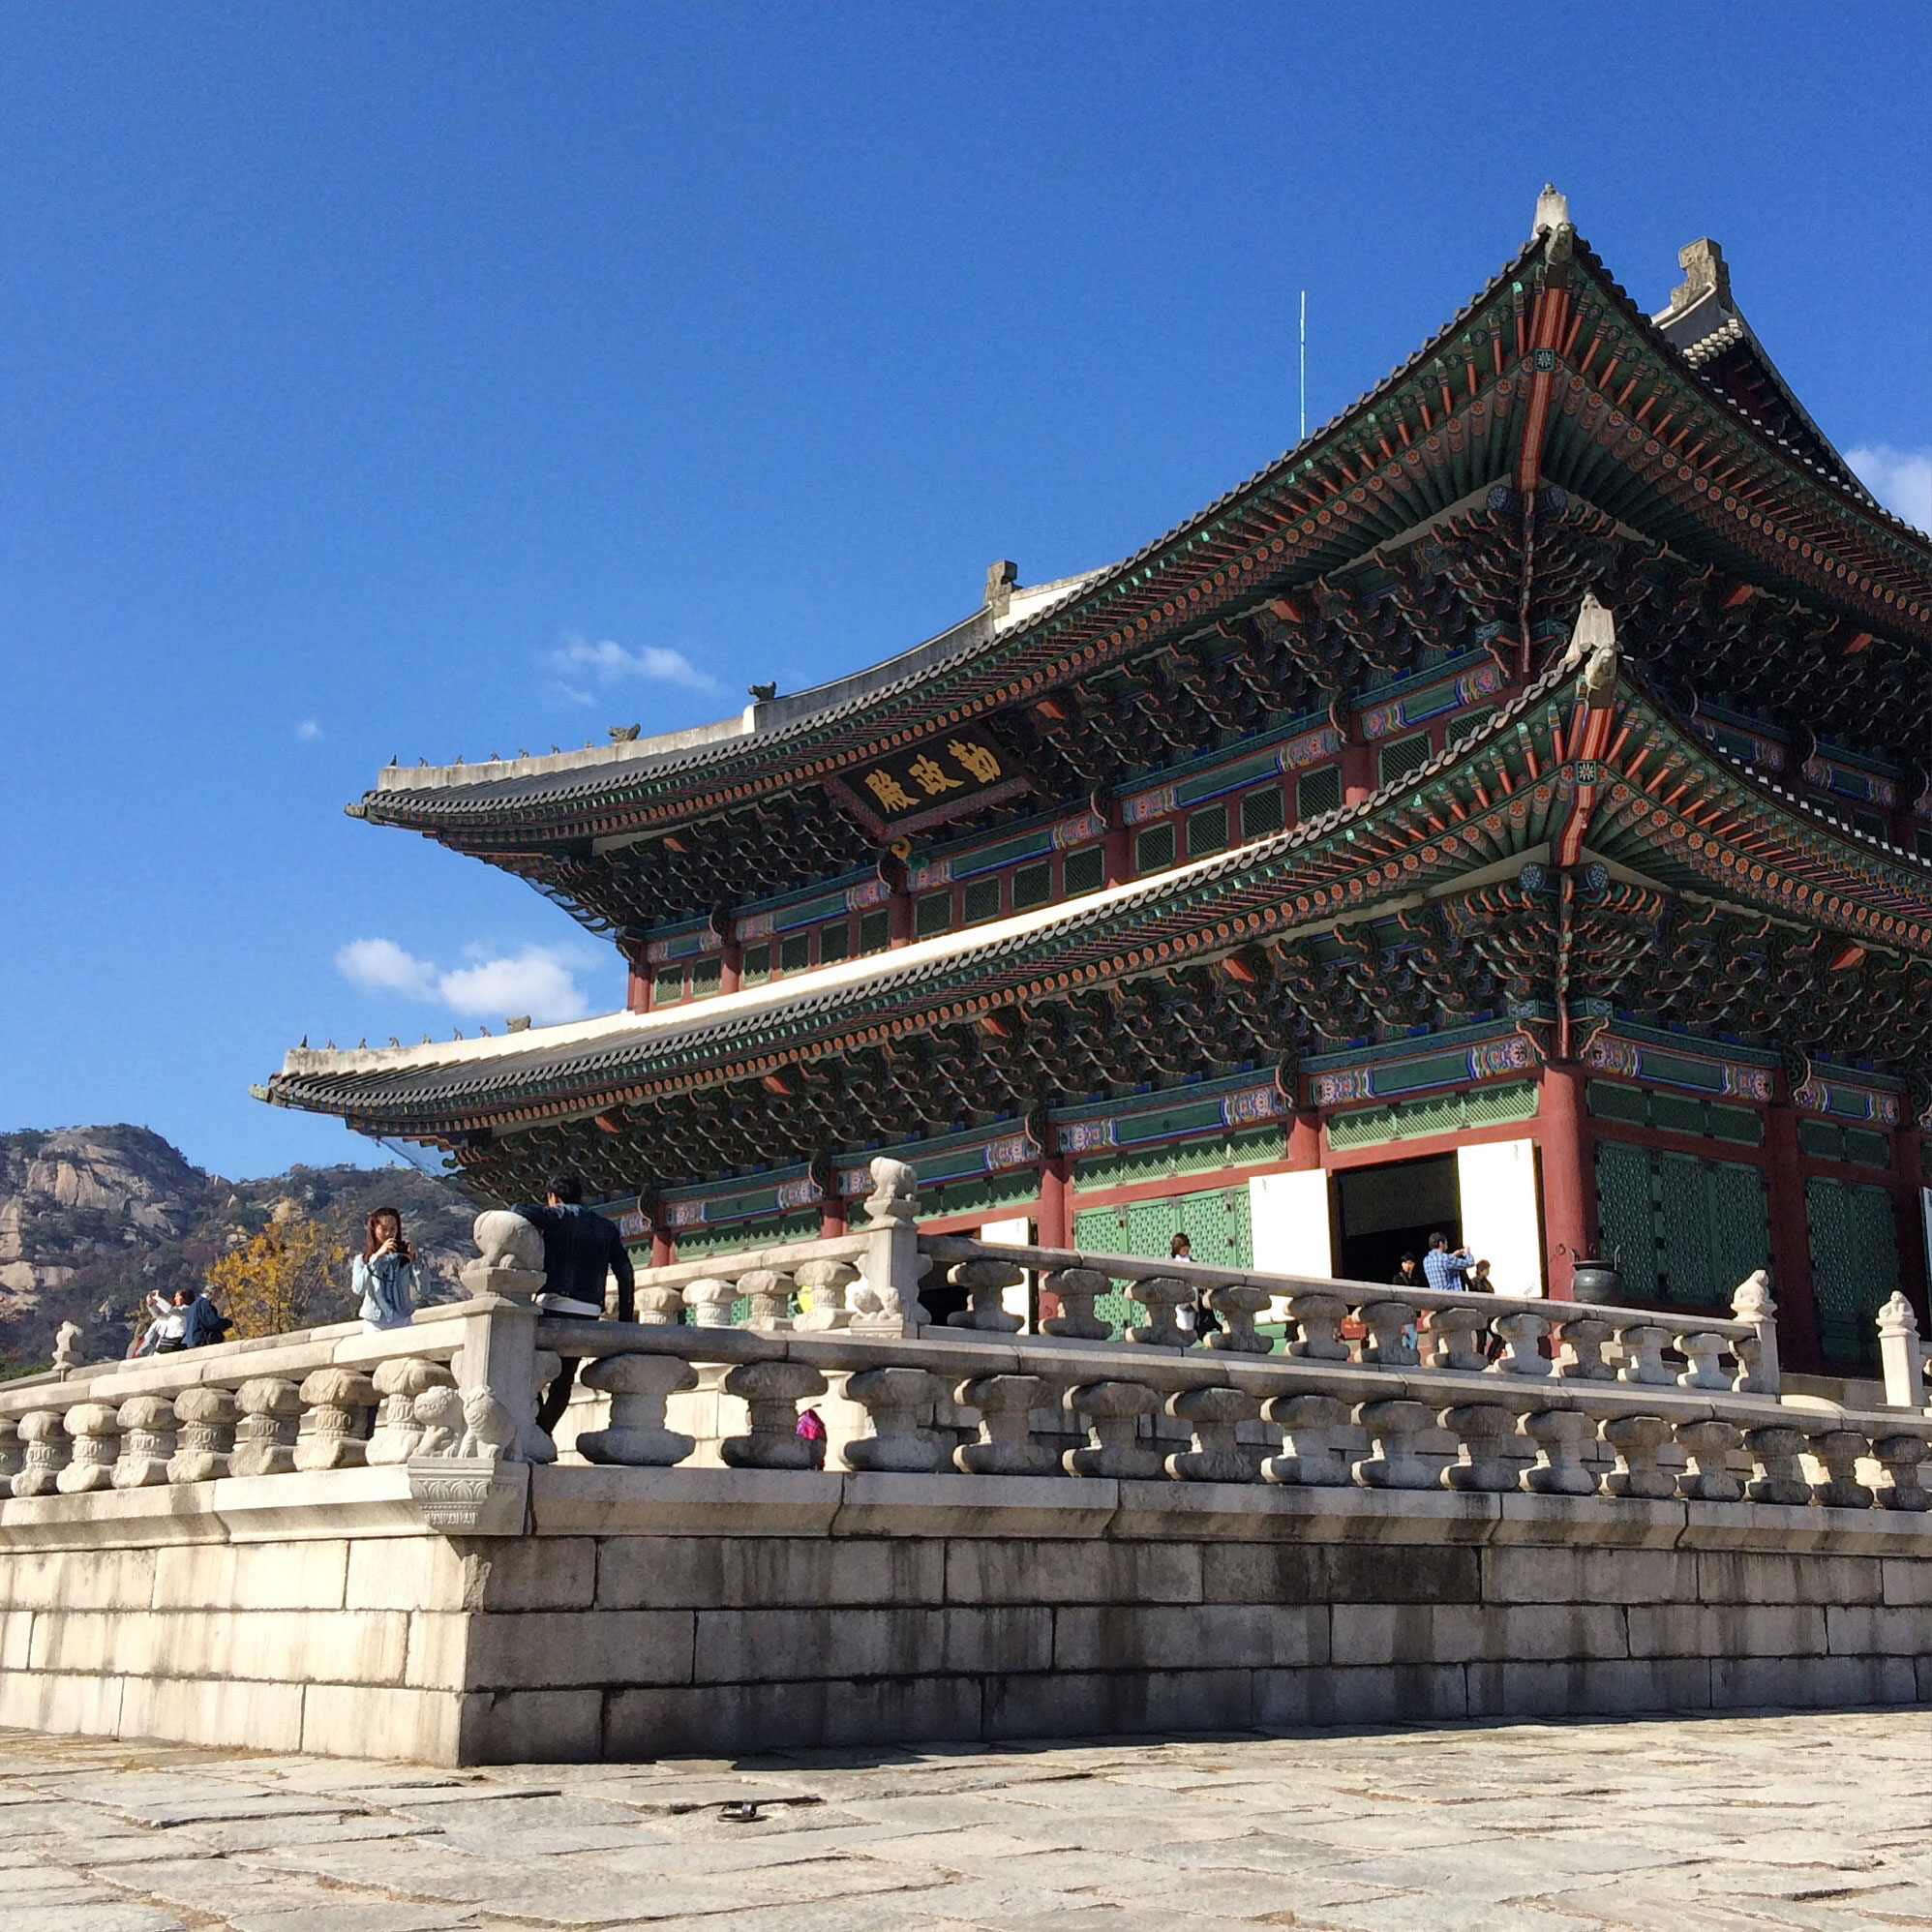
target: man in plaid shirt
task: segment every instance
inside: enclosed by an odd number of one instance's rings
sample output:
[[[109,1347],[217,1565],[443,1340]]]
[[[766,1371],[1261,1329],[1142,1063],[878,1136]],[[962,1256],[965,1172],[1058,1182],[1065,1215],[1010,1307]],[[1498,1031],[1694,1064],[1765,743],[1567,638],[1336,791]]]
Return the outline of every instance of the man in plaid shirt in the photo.
[[[1430,1288],[1439,1291],[1462,1291],[1466,1287],[1465,1276],[1473,1257],[1466,1246],[1451,1251],[1446,1235],[1439,1232],[1431,1235],[1424,1262],[1424,1274]]]

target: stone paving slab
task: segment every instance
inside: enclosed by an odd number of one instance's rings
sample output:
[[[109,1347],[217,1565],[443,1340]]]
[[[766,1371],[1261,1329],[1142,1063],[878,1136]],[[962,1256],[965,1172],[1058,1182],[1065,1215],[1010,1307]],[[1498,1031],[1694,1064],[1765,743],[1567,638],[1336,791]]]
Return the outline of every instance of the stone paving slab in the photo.
[[[1145,1738],[991,1751],[964,1746],[472,1771],[0,1733],[0,1932],[1221,1932],[1283,1925],[1327,1932],[1842,1932],[1932,1927],[1932,1711],[1911,1709]],[[756,1817],[731,1823],[723,1808],[750,1803]]]

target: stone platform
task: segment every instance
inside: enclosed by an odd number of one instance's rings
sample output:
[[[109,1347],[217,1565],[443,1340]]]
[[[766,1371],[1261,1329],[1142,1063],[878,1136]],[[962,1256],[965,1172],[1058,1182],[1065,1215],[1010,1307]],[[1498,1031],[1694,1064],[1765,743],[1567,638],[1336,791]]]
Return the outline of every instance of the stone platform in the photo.
[[[0,1723],[45,1730],[454,1763],[614,1759],[916,1740],[974,1741],[1224,1727],[1932,1701],[1932,1567],[1922,1517],[1900,1512],[1496,1494],[985,1476],[498,1464],[488,1500],[524,1533],[465,1536],[438,1524],[452,1506],[418,1464],[9,1501],[0,1583]]]
[[[1924,1924],[1932,1912],[1932,1858],[1924,1840],[1928,1728],[1922,1713],[1879,1712],[1211,1736],[985,1751],[942,1749],[443,1773],[359,1762],[0,1736],[0,1873],[10,1932],[528,1932],[528,1928],[649,1926],[667,1932],[1212,1932],[1291,1925],[1307,1932],[1855,1932]],[[749,1801],[758,1815],[731,1823],[723,1806]]]

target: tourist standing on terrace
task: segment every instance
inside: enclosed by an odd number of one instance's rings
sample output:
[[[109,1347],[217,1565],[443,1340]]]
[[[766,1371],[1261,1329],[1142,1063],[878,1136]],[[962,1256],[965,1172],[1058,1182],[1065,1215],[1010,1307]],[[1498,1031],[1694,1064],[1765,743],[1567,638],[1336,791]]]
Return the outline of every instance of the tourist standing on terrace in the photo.
[[[565,1169],[550,1179],[545,1205],[518,1204],[514,1211],[538,1228],[543,1238],[546,1285],[540,1306],[552,1317],[595,1319],[604,1315],[606,1275],[615,1275],[618,1286],[617,1319],[627,1323],[634,1318],[634,1275],[628,1253],[616,1224],[582,1202],[583,1185],[576,1174]],[[552,1381],[538,1412],[537,1425],[547,1434],[553,1432],[568,1402],[579,1365],[576,1358],[565,1356],[562,1370]]]
[[[1439,1232],[1431,1235],[1423,1270],[1430,1288],[1439,1291],[1461,1291],[1466,1288],[1465,1276],[1473,1257],[1466,1246],[1451,1251],[1446,1235]]]
[[[360,1300],[360,1313],[366,1327],[375,1332],[407,1325],[422,1298],[422,1268],[403,1233],[400,1210],[385,1205],[373,1211],[367,1218],[364,1253],[354,1262],[351,1286]]]

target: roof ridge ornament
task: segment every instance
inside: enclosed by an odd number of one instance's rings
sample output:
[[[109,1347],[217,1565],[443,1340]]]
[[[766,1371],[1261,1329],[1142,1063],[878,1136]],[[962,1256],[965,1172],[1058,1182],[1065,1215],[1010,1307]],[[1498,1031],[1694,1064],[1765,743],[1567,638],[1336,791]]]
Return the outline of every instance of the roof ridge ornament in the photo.
[[[1583,597],[1564,661],[1566,667],[1583,666],[1578,694],[1592,710],[1606,708],[1611,703],[1618,677],[1618,655],[1614,613],[1587,590]]]
[[[987,567],[984,594],[984,606],[996,619],[1004,619],[1010,612],[1013,589],[1017,588],[1018,566],[1014,561],[1002,559],[994,562]]]
[[[1686,279],[1671,290],[1666,316],[1685,311],[1706,296],[1713,296],[1721,309],[1735,313],[1730,271],[1719,243],[1706,236],[1692,241],[1679,250],[1677,259]]]
[[[1537,199],[1531,240],[1537,239],[1559,228],[1573,226],[1567,196],[1547,181]]]

